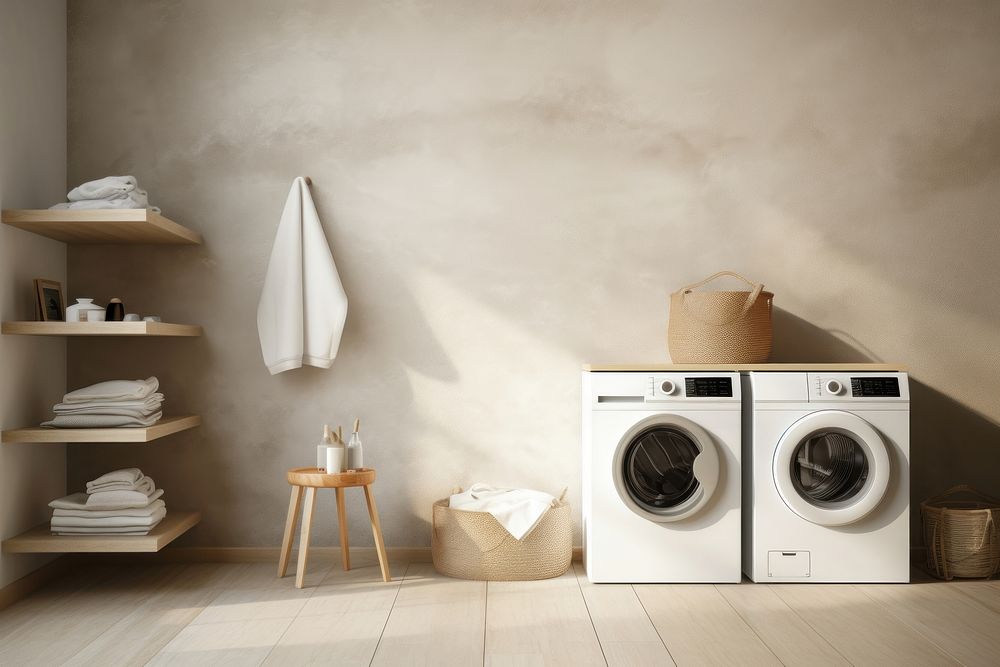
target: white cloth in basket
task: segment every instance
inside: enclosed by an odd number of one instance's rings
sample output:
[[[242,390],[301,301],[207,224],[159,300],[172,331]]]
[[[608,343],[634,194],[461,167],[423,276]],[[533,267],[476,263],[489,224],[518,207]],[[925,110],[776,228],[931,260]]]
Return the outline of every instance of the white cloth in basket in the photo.
[[[451,495],[449,501],[449,506],[454,509],[487,512],[494,516],[497,520],[515,539],[520,540],[529,534],[556,500],[552,495],[535,490],[502,488],[482,483],[476,483],[466,491]]]

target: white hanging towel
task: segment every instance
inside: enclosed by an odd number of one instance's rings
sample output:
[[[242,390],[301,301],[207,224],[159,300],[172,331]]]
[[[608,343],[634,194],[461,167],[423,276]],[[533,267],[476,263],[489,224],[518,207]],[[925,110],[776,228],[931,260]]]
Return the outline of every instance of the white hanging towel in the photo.
[[[476,483],[466,491],[451,495],[449,501],[449,507],[462,510],[488,512],[517,540],[521,540],[533,530],[543,516],[552,506],[556,499],[547,493],[531,490],[494,487],[488,484]]]
[[[348,302],[308,187],[301,176],[294,180],[280,221],[270,259],[258,308],[257,321],[262,354],[266,365],[272,375],[300,367],[304,364],[321,368],[329,368],[337,354],[346,318]]]

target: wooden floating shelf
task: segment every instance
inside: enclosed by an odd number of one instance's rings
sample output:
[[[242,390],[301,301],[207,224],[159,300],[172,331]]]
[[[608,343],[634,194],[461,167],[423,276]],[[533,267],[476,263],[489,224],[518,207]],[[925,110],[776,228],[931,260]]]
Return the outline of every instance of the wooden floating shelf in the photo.
[[[114,535],[84,535],[60,536],[51,534],[48,522],[13,538],[3,541],[2,550],[6,553],[87,553],[110,552],[157,552],[201,521],[201,513],[196,511],[168,511],[164,519],[145,536]]]
[[[668,364],[662,363],[640,364],[585,364],[582,370],[593,372],[697,372],[703,371],[712,372],[734,372],[747,371],[772,372],[907,372],[907,367],[902,364],[860,362],[856,363],[819,363],[815,364],[795,363],[728,364]]]
[[[198,325],[177,324],[161,322],[59,322],[14,321],[1,323],[0,333],[8,335],[63,336],[127,336],[194,337],[202,336],[202,327]]]
[[[2,223],[60,241],[71,244],[180,244],[197,245],[202,243],[202,235],[148,209],[53,210],[49,209],[33,210],[2,210]]]
[[[165,417],[152,426],[146,427],[86,428],[75,429],[61,428],[33,427],[4,431],[0,440],[4,443],[26,443],[30,444],[63,443],[146,443],[159,438],[199,426],[202,422],[200,415]]]

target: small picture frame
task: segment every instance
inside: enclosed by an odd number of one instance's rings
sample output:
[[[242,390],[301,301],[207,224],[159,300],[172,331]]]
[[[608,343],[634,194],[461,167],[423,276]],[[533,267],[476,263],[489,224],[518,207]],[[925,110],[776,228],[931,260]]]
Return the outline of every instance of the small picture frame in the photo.
[[[46,279],[35,279],[34,283],[36,298],[36,304],[40,321],[65,321],[65,313],[66,309],[64,292],[60,282]]]

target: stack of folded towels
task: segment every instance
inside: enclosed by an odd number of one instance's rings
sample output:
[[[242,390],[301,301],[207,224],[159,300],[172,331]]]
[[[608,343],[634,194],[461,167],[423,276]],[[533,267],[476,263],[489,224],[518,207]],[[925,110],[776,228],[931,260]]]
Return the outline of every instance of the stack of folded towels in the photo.
[[[50,209],[110,209],[143,208],[149,207],[147,192],[139,188],[135,176],[111,176],[85,183],[71,190],[67,196],[68,202],[53,205]],[[155,211],[159,212],[158,207],[151,207]]]
[[[88,483],[86,493],[76,493],[50,502],[53,512],[50,525],[51,532],[58,535],[106,534],[111,535],[147,535],[166,515],[165,502],[160,499],[164,490],[155,488],[155,483],[138,468],[129,468],[108,473]]]
[[[149,427],[162,418],[163,393],[158,393],[159,383],[155,376],[143,380],[116,380],[103,382],[70,392],[63,397],[63,401],[53,407],[55,418],[43,423],[45,427],[69,428]]]

